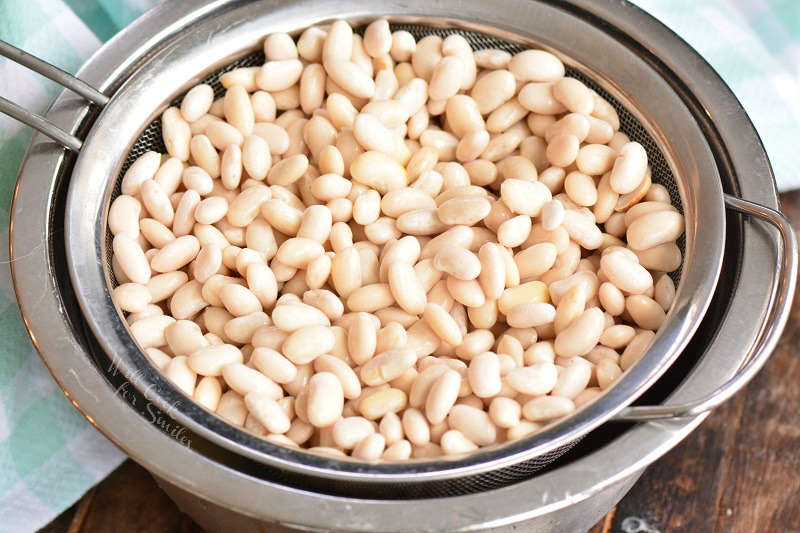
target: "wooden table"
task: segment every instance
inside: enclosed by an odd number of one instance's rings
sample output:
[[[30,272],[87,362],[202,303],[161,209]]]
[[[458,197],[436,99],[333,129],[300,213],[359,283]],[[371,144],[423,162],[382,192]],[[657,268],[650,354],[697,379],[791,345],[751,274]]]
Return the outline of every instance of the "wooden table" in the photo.
[[[712,415],[678,446],[649,468],[634,487],[591,533],[673,531],[704,532],[800,532],[800,353],[800,296],[795,299],[790,321],[770,362],[747,387]],[[198,527],[167,498],[144,469],[129,460],[42,531],[48,532],[145,531],[155,533],[200,531]],[[782,195],[783,208],[800,231],[800,195],[800,191]]]

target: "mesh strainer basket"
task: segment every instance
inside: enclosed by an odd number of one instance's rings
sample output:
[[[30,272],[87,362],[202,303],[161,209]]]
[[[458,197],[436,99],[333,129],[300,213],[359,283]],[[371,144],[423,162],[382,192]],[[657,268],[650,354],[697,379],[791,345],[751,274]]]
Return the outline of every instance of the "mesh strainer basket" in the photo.
[[[228,16],[224,11],[204,21],[141,63],[107,102],[101,97],[92,100],[103,106],[83,141],[61,137],[61,142],[81,150],[74,167],[66,209],[67,252],[71,277],[86,320],[115,367],[149,400],[192,431],[211,442],[265,464],[281,483],[307,487],[321,492],[375,498],[412,498],[445,496],[490,490],[524,479],[559,456],[586,433],[620,413],[668,368],[694,333],[711,299],[721,264],[724,241],[724,203],[718,173],[708,146],[686,105],[654,70],[625,47],[607,47],[590,33],[575,33],[559,19],[531,18],[527,2],[505,2],[493,7],[478,0],[459,2],[456,14],[447,3],[416,0],[401,5],[379,1],[366,6],[331,2],[303,3],[277,6],[270,2],[254,2]],[[686,238],[679,243],[684,254],[684,267],[673,275],[678,287],[673,307],[647,354],[606,394],[574,414],[525,439],[480,450],[466,457],[377,464],[325,457],[274,445],[227,423],[187,399],[152,367],[131,336],[109,294],[114,280],[109,267],[110,241],[106,226],[108,206],[118,192],[120,176],[135,157],[148,149],[164,152],[158,117],[168,104],[178,102],[185,91],[204,78],[219,92],[218,74],[238,66],[260,64],[264,57],[257,51],[262,37],[273,31],[298,32],[309,26],[344,17],[357,27],[381,15],[389,18],[395,29],[405,29],[416,35],[462,33],[475,49],[495,47],[514,52],[530,47],[547,49],[560,56],[573,76],[580,78],[617,107],[623,131],[646,147],[655,182],[663,184],[686,217]],[[658,413],[630,407],[624,412],[630,418]]]

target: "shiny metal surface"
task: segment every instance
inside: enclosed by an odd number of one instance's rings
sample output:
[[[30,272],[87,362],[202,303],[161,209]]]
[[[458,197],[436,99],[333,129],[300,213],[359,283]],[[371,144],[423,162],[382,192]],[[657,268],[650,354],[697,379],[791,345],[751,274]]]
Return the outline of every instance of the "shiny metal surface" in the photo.
[[[0,55],[28,68],[50,79],[101,107],[108,102],[109,98],[81,80],[62,70],[4,41],[0,40]],[[0,111],[48,136],[66,148],[75,151],[80,150],[82,142],[76,137],[65,132],[47,120],[26,110],[4,98],[0,97]]]
[[[773,226],[781,234],[775,258],[774,279],[769,292],[768,317],[759,327],[759,340],[749,348],[744,357],[746,362],[736,374],[719,386],[712,392],[699,399],[677,405],[643,406],[627,407],[615,416],[613,420],[638,422],[685,417],[692,417],[712,410],[721,405],[748,383],[767,361],[771,354],[789,317],[791,307],[785,303],[791,301],[796,289],[798,270],[798,249],[797,238],[789,220],[778,211],[726,194],[725,201],[728,208],[744,215],[757,218]]]
[[[4,41],[0,40],[0,55],[5,57],[42,75],[77,94],[102,107],[108,102],[109,98],[90,85],[63,70],[32,55]]]
[[[546,532],[550,531],[559,533],[584,531],[601,520],[608,509],[612,508],[628,491],[641,474],[637,473],[607,487],[593,498],[577,501],[570,506],[568,513],[563,512],[556,521],[552,514],[532,517],[521,524],[517,522],[496,523],[488,527],[479,529],[493,533],[532,532]],[[250,517],[221,506],[201,500],[185,490],[161,479],[155,478],[158,484],[178,506],[182,511],[190,516],[208,532],[264,533],[264,524]],[[295,531],[353,531],[344,525],[335,528],[313,528],[294,523],[270,523],[268,533],[279,533]],[[416,523],[417,531],[434,531]],[[384,530],[378,527],[372,531]],[[413,531],[409,527],[405,531]]]
[[[10,242],[13,274],[21,310],[34,343],[67,396],[103,433],[156,475],[181,489],[183,501],[190,501],[192,516],[211,528],[215,523],[203,520],[216,505],[237,516],[240,524],[263,529],[279,524],[305,530],[386,530],[471,531],[505,527],[563,532],[562,524],[586,529],[622,495],[646,466],[661,456],[700,423],[705,416],[635,425],[612,443],[581,458],[506,489],[476,495],[417,501],[375,501],[332,497],[261,480],[256,474],[218,463],[210,453],[162,433],[154,420],[134,414],[128,399],[118,392],[88,354],[80,324],[72,320],[74,302],[55,280],[63,274],[63,259],[58,259],[57,243],[61,241],[60,212],[54,200],[64,183],[65,152],[41,136],[35,137],[29,148],[15,194]],[[620,39],[666,76],[688,105],[711,147],[727,188],[742,197],[777,209],[778,205],[769,163],[750,121],[726,86],[698,55],[668,30],[636,8],[610,0],[573,0],[561,6],[620,34]],[[733,376],[744,362],[742,354],[758,339],[757,327],[766,318],[776,238],[748,222],[742,225],[743,239],[732,255],[739,272],[724,317],[722,327],[710,338],[691,374],[677,386],[669,401],[678,403],[696,399]],[[165,40],[222,5],[223,1],[199,5],[191,0],[177,0],[150,13],[113,39],[84,66],[79,76],[105,91],[113,89],[156,43]],[[72,95],[62,93],[47,116],[57,125],[73,133],[78,131],[90,108]]]
[[[0,112],[9,116],[49,137],[64,147],[75,152],[79,151],[82,145],[82,141],[76,137],[65,132],[46,119],[28,111],[16,104],[0,96]]]
[[[599,425],[640,396],[672,363],[692,336],[711,299],[721,264],[725,230],[721,188],[713,157],[702,134],[682,100],[648,63],[612,36],[576,16],[545,3],[508,0],[501,11],[480,0],[461,1],[458,14],[453,14],[451,1],[414,0],[402,3],[386,0],[365,5],[335,1],[305,0],[289,3],[263,1],[245,4],[194,24],[191,30],[158,49],[126,80],[93,124],[75,165],[66,208],[67,257],[76,294],[92,331],[107,354],[111,354],[119,370],[151,393],[153,402],[163,410],[172,409],[175,419],[212,442],[250,458],[292,472],[349,483],[374,484],[383,483],[406,484],[418,487],[427,482],[443,495],[451,492],[446,486],[433,485],[434,481],[471,476],[508,467],[557,450]],[[370,465],[355,461],[333,459],[274,445],[225,422],[190,402],[154,368],[134,343],[108,293],[110,277],[106,264],[106,212],[119,170],[134,140],[166,105],[201,76],[256,48],[263,36],[273,31],[294,31],[335,18],[345,18],[355,23],[386,15],[391,20],[463,28],[551,49],[617,97],[647,128],[674,170],[687,224],[684,269],[672,310],[648,353],[606,394],[568,418],[526,439],[481,450],[464,458]]]

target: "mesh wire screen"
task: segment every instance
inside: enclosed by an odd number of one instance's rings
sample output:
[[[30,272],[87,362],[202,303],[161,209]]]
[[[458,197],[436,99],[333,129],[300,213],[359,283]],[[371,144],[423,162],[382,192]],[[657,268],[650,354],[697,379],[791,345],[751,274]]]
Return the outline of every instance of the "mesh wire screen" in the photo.
[[[561,456],[577,443],[578,439],[549,452],[505,468],[474,475],[447,480],[390,484],[379,488],[369,483],[347,483],[347,487],[335,486],[343,482],[325,481],[330,492],[351,494],[362,492],[372,498],[393,497],[407,498],[442,497],[486,491],[505,486],[530,478],[533,474]],[[613,105],[619,114],[620,130],[645,147],[652,172],[652,182],[664,185],[669,192],[673,205],[683,212],[679,191],[676,180],[663,154],[652,137],[641,123],[615,98],[582,72],[572,67],[567,67],[568,75],[581,80]],[[418,39],[428,35],[437,35],[444,37],[456,33],[463,35],[475,50],[497,48],[513,54],[529,48],[518,43],[501,39],[481,33],[451,28],[444,28],[413,24],[392,24],[392,30],[407,30]],[[124,163],[113,192],[111,201],[120,193],[121,178],[132,163],[143,153],[150,150],[167,153],[161,134],[161,122],[159,117],[148,125],[134,144]],[[220,74],[237,68],[260,65],[266,60],[261,51],[252,53],[205,77],[202,81],[212,86],[216,97],[224,96],[224,89],[219,81]],[[111,234],[107,231],[107,267],[111,273]],[[677,286],[680,279],[682,267],[670,275]],[[683,254],[685,241],[682,235],[677,244]],[[179,96],[171,105],[179,105],[181,100]]]

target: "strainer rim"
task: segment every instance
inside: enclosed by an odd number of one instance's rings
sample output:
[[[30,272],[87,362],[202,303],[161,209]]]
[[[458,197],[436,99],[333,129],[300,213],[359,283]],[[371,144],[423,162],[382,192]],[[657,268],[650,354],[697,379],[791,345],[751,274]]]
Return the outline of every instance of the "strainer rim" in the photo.
[[[70,219],[68,210],[67,223],[68,253],[68,257],[70,261],[70,272],[73,279],[73,282],[78,290],[76,291],[80,302],[88,321],[106,350],[112,353],[117,353],[111,347],[114,343],[109,344],[105,342],[110,332],[107,330],[103,330],[96,322],[97,316],[94,312],[94,307],[91,302],[87,302],[87,292],[88,286],[84,283],[84,279],[80,276],[77,275],[75,266],[86,260],[78,251],[78,249],[72,246],[73,243],[86,242],[85,240],[82,241],[80,237],[87,235],[85,230],[89,230],[89,235],[94,234],[94,243],[98,250],[104,245],[99,239],[99,235],[102,235],[102,232],[97,233],[97,227],[93,228],[90,220],[88,225],[76,224],[75,220]],[[68,200],[68,209],[72,206],[81,205],[82,207],[80,192],[74,192],[79,190],[75,183],[84,182],[84,187],[86,184],[86,176],[90,174],[87,170],[91,170],[91,163],[87,163],[87,156],[84,155],[88,152],[84,152],[79,156],[74,173],[80,174],[78,180],[73,179],[73,182],[70,186],[70,196]],[[97,123],[102,124],[101,119],[112,111],[116,103],[112,97],[112,102],[103,112],[87,138],[86,145],[88,150],[94,148],[92,142],[97,135]],[[563,424],[558,424],[540,434],[527,440],[521,441],[512,445],[507,445],[502,448],[507,450],[516,446],[520,446],[533,440],[542,439],[542,435],[547,435],[555,429],[560,427]],[[216,434],[209,434],[212,439],[219,444],[226,445],[234,445],[239,452],[246,451],[248,450],[241,450],[241,447],[239,443],[232,443],[226,440],[222,435]],[[172,386],[167,383],[163,383],[156,389],[156,393],[159,394],[158,399],[162,399],[159,395],[169,393],[169,389],[173,389]],[[385,468],[389,465],[369,465],[369,468],[365,468],[365,470],[370,470],[363,475],[371,476],[375,476],[373,469],[376,468],[383,468],[390,471],[391,467]],[[121,324],[117,324],[112,321],[114,327],[113,331],[119,335],[128,338],[127,331],[123,326],[121,330],[120,328]],[[419,476],[427,477],[432,479],[438,476],[438,474],[442,470],[437,470],[434,474],[428,473],[413,472],[418,481]],[[139,71],[130,78],[120,90],[122,92],[129,89],[130,80],[136,80],[137,76],[141,77],[141,71]],[[621,409],[630,402],[623,402],[618,404],[612,409],[608,410],[606,413],[609,417],[617,410]],[[123,342],[120,346],[123,346],[129,349],[132,347],[134,353],[140,353],[139,349],[135,346],[129,338],[128,339],[128,343]],[[100,216],[95,219],[95,222],[100,224],[101,228],[105,226],[104,215],[104,211]],[[458,475],[459,470],[452,468],[446,470],[448,477]],[[699,324],[699,319],[703,312],[697,312],[699,309],[694,309],[695,322]],[[677,353],[676,345],[673,344],[670,350],[665,351],[668,355],[670,352]],[[185,419],[182,422],[195,429],[192,424],[193,420]],[[127,368],[124,359],[120,359],[123,371]],[[163,59],[164,54],[162,50],[162,53],[157,53],[154,57]],[[721,262],[721,252],[718,259],[718,264],[715,271],[718,273],[719,265]],[[480,464],[483,465],[485,470],[491,468],[487,465],[495,463],[484,463],[486,462]],[[153,377],[157,383],[160,377],[163,380],[157,372]],[[327,459],[324,459],[325,462],[332,462],[337,465],[339,461]],[[520,458],[511,460],[508,462],[518,462],[525,459]],[[386,475],[396,481],[397,476],[389,474]],[[688,341],[689,335],[684,332],[684,341]],[[412,465],[415,463],[404,463],[400,466],[403,468],[407,465]],[[470,457],[480,457],[483,452],[480,452]],[[713,265],[710,271],[715,282],[716,278],[713,274]],[[314,470],[315,474],[321,475],[323,471]],[[266,442],[267,448],[271,447],[279,448]],[[342,472],[341,468],[334,471],[337,475]],[[349,474],[360,475],[360,472],[349,472]],[[713,287],[708,290],[709,294],[713,291]],[[287,449],[280,448],[279,452],[285,451]],[[244,435],[246,435],[242,430],[235,430],[240,432]],[[324,472],[332,472],[329,470],[324,468]],[[396,475],[408,475],[404,472]],[[107,292],[108,288],[107,285],[103,287]],[[720,189],[720,205],[721,203],[721,187]],[[634,397],[630,397],[630,401],[633,401]],[[588,431],[592,427],[588,427],[585,431]],[[524,453],[520,451],[519,455],[524,455]],[[357,13],[356,16],[362,15],[362,13]],[[446,17],[441,17],[445,20],[449,19]],[[658,344],[658,337],[656,341],[656,347]],[[561,440],[569,441],[571,438]],[[75,214],[74,208],[71,213]],[[117,314],[117,321],[119,321],[119,317]],[[213,439],[218,436],[220,439]],[[168,402],[163,405],[168,406]],[[261,460],[261,455],[257,457]],[[201,433],[205,436],[207,433]],[[486,32],[490,34],[494,32]],[[94,228],[95,232],[91,232]],[[188,36],[184,35],[185,39]],[[635,372],[630,375],[635,375]],[[285,464],[284,464],[284,466],[290,466]],[[178,413],[182,415],[184,413]],[[141,357],[143,360],[143,355]],[[640,393],[644,391],[639,391]],[[237,436],[236,433],[233,434]],[[418,465],[422,463],[417,463]]]

